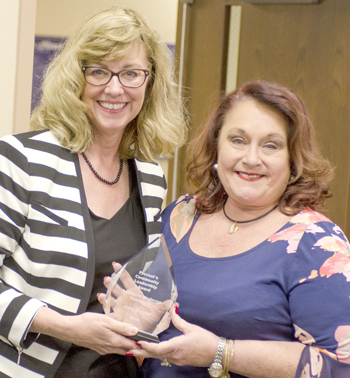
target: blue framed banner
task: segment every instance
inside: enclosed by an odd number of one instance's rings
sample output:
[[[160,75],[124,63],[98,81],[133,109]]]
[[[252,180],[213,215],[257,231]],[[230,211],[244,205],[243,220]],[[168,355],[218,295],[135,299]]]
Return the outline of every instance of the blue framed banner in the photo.
[[[65,40],[64,38],[44,37],[35,37],[34,60],[33,74],[32,91],[31,112],[36,107],[40,100],[41,94],[41,86],[44,75],[47,67],[50,62],[59,51],[61,51],[64,46]]]

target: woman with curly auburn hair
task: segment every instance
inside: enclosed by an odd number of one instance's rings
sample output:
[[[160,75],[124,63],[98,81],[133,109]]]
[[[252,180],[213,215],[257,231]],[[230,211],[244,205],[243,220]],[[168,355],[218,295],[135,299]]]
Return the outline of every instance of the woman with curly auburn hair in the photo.
[[[332,169],[328,161],[321,156],[316,145],[313,126],[299,97],[283,86],[263,81],[253,81],[223,97],[201,133],[188,147],[187,178],[191,194],[182,197],[167,207],[163,213],[163,234],[167,242],[174,269],[178,291],[178,310],[173,311],[171,327],[161,334],[159,344],[141,341],[138,348],[129,352],[138,357],[146,357],[141,369],[145,378],[178,377],[220,377],[299,378],[303,377],[334,378],[346,378],[350,376],[350,252],[348,240],[340,228],[315,209],[320,209],[330,194],[328,183],[332,175]]]
[[[130,337],[138,332],[137,328],[118,321],[103,314],[103,309],[97,299],[98,293],[104,290],[103,278],[112,274],[112,261],[125,262],[161,234],[161,207],[166,194],[166,184],[163,172],[155,160],[158,156],[170,156],[186,139],[186,122],[173,76],[171,53],[152,26],[135,11],[122,7],[113,7],[94,15],[82,23],[67,41],[64,48],[50,65],[43,83],[43,95],[30,120],[31,132],[4,137],[0,141],[0,354],[0,375],[15,377],[137,377],[140,373],[136,359],[124,354],[137,345]]]
[[[217,145],[220,133],[227,114],[236,104],[251,99],[271,108],[285,119],[287,127],[287,140],[290,157],[290,168],[291,174],[289,182],[283,194],[279,200],[279,208],[283,213],[292,215],[308,207],[319,210],[323,208],[325,199],[331,196],[328,183],[333,178],[333,170],[330,164],[320,153],[316,144],[314,128],[305,106],[296,94],[284,87],[277,84],[263,81],[254,81],[247,84],[224,97],[208,119],[200,135],[190,143],[186,154],[187,166],[186,182],[188,191],[197,197],[196,207],[206,213],[211,213],[222,207],[227,198],[226,194],[215,167],[218,157]]]

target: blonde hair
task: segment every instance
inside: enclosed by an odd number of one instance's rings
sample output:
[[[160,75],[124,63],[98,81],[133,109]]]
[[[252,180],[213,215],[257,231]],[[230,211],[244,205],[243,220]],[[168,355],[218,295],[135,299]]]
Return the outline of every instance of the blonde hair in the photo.
[[[147,83],[144,103],[138,116],[127,125],[119,148],[119,153],[122,158],[130,158],[137,157],[143,160],[150,161],[154,160],[159,156],[168,156],[178,147],[185,143],[187,132],[187,127],[185,113],[177,91],[177,85],[173,78],[171,53],[165,43],[160,41],[160,36],[150,24],[134,10],[119,6],[109,8],[92,16],[78,27],[76,31],[67,41],[63,50],[55,58],[49,66],[41,88],[43,92],[40,103],[33,113],[30,124],[32,130],[48,129],[52,131],[63,146],[74,152],[82,152],[88,149],[93,141],[93,131],[87,113],[87,106],[81,100],[81,96],[85,87],[85,79],[80,67],[88,62],[97,62],[108,59],[121,59],[129,54],[136,44],[143,46],[151,66],[150,78]]]

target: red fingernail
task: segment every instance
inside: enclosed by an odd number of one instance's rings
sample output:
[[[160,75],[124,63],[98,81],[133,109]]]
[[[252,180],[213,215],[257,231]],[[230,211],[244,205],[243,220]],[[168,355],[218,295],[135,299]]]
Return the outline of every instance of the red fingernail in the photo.
[[[136,342],[136,345],[141,347],[141,344]]]
[[[133,356],[133,353],[126,353],[125,356]]]
[[[178,307],[176,305],[175,309],[175,313],[178,314]]]

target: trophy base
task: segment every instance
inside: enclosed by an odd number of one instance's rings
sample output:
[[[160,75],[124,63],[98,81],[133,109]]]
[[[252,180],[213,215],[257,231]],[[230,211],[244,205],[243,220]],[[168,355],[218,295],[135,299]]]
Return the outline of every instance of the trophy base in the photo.
[[[143,341],[154,342],[159,343],[160,341],[158,337],[147,332],[142,331],[138,331],[138,332],[136,335],[128,337],[131,339],[138,341]]]

